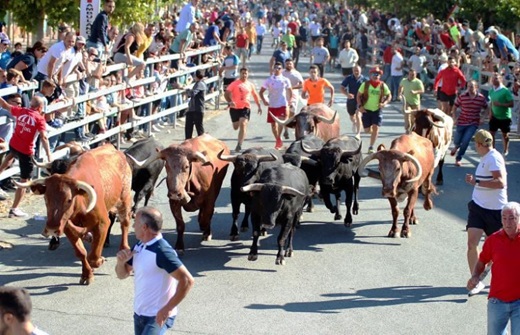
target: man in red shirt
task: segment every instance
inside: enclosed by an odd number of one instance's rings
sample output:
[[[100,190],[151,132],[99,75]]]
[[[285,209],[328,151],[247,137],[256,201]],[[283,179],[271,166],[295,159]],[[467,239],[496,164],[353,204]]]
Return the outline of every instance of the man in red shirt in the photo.
[[[244,29],[240,28],[239,27],[238,33],[236,36],[236,54],[239,58],[242,66],[245,67],[246,65],[248,55],[249,39],[249,38],[247,34]]]
[[[20,181],[23,183],[28,181],[31,177],[33,170],[33,166],[34,144],[36,136],[40,134],[40,139],[49,161],[51,160],[51,156],[48,139],[46,133],[46,123],[44,115],[44,102],[41,97],[33,96],[30,104],[30,108],[26,108],[19,106],[13,106],[9,104],[0,96],[0,106],[9,112],[16,120],[16,124],[9,146],[10,151],[0,166],[0,173],[13,163],[15,158],[19,160],[20,174]],[[19,206],[25,192],[25,188],[17,188],[11,210],[10,208],[9,217],[24,217],[28,215],[17,207]]]
[[[502,229],[489,236],[485,241],[477,263],[470,279],[467,284],[467,288],[471,290],[479,283],[480,277],[488,263],[492,262],[491,271],[492,275],[489,296],[488,294],[487,320],[488,334],[506,334],[507,324],[511,319],[511,334],[520,334],[520,228],[520,204],[516,202],[509,202],[503,208],[501,212],[502,220]]]
[[[441,108],[444,113],[453,117],[451,114],[451,110],[454,104],[457,93],[457,88],[459,87],[464,88],[466,84],[466,80],[464,75],[460,69],[455,65],[457,63],[453,57],[448,57],[448,67],[438,73],[435,79],[434,84],[434,92],[436,92],[438,87],[439,82],[442,80],[442,86],[439,93],[439,99],[441,103]]]

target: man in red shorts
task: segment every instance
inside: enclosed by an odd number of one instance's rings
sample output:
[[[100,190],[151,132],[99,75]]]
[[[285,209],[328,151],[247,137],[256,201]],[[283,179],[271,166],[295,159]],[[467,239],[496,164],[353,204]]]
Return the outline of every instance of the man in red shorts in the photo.
[[[263,84],[260,90],[260,96],[264,104],[268,107],[268,111],[281,120],[287,118],[288,104],[292,97],[292,91],[291,84],[288,78],[284,77],[282,74],[283,67],[281,63],[276,62],[274,68],[274,72]],[[281,134],[283,127],[278,125],[268,112],[267,118],[267,122],[271,124],[271,128],[276,142],[275,149],[281,149],[283,145],[281,138]],[[265,100],[264,93],[267,89],[269,101]]]
[[[44,106],[44,101],[39,97],[34,96],[30,103],[30,108],[26,108],[19,106],[13,106],[9,104],[0,96],[0,106],[9,112],[16,120],[15,128],[11,139],[9,143],[9,152],[0,166],[0,173],[13,163],[15,158],[19,160],[20,172],[20,182],[27,182],[31,177],[33,170],[34,141],[37,135],[40,135],[41,142],[47,155],[48,160],[51,161],[51,156],[48,139],[46,133],[46,123],[43,110]],[[18,208],[25,192],[25,188],[17,188],[12,207],[9,212],[9,217],[24,217],[28,215]]]
[[[234,130],[239,130],[238,141],[235,151],[239,153],[242,149],[242,146],[246,133],[247,124],[250,118],[250,111],[251,107],[250,100],[252,95],[258,107],[258,114],[262,114],[261,104],[254,84],[250,81],[248,81],[248,68],[240,68],[240,78],[231,83],[227,88],[224,96],[230,107],[230,114]]]

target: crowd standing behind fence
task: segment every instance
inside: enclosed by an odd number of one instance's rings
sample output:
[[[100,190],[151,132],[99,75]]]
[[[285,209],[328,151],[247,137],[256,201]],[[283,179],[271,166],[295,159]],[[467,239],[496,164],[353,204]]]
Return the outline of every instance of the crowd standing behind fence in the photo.
[[[27,107],[30,98],[46,78],[57,84],[46,109],[49,137],[57,142],[71,138],[70,133],[74,132],[73,139],[91,145],[108,140],[118,144],[151,134],[175,123],[178,113],[187,107],[185,92],[195,71],[202,69],[207,76],[204,80],[208,89],[206,99],[219,107],[220,81],[217,75],[222,60],[232,55],[236,41],[242,64],[232,64],[234,72],[256,53],[260,53],[264,35],[271,34],[275,48],[281,41],[298,68],[299,56],[310,54],[322,73],[327,64],[341,66],[344,75],[350,74],[354,65],[367,66],[383,65],[383,79],[396,92],[401,77],[410,67],[416,71],[426,90],[430,90],[439,71],[445,68],[441,64],[451,57],[450,62],[460,70],[466,81],[476,80],[486,97],[494,72],[501,74],[506,88],[512,90],[513,100],[518,101],[520,70],[518,63],[518,51],[509,38],[497,27],[484,28],[480,22],[459,22],[455,16],[444,22],[432,16],[403,20],[391,13],[384,13],[378,10],[299,1],[290,6],[282,3],[266,4],[257,2],[213,4],[192,0],[181,7],[169,8],[158,22],[136,22],[124,33],[110,23],[110,18],[117,9],[117,2],[106,0],[92,27],[90,36],[79,36],[65,23],[58,27],[58,42],[48,47],[38,41],[24,55],[11,47],[11,40],[2,29],[0,39],[0,87],[9,87],[0,93],[7,98],[20,91],[23,103]],[[4,69],[21,70],[23,75],[8,83]],[[518,104],[514,104],[511,130],[518,129]],[[18,172],[14,169],[0,174],[0,181]],[[220,50],[222,45],[232,46],[225,56]],[[6,117],[0,120],[1,126],[13,121]],[[466,88],[456,85],[456,95]],[[277,57],[278,51],[271,60],[271,69]],[[300,63],[300,70],[306,70],[307,64]],[[443,106],[447,97],[440,95]],[[338,45],[345,46],[338,55]],[[227,81],[237,78],[225,76]],[[42,157],[39,149],[35,156]],[[401,99],[394,93],[393,99]]]

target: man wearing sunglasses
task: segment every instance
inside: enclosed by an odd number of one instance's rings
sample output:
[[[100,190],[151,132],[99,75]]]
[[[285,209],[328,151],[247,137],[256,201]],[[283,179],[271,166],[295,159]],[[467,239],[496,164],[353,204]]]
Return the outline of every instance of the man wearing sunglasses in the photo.
[[[363,83],[359,88],[357,95],[357,99],[359,110],[362,114],[362,121],[365,132],[371,134],[368,153],[373,153],[374,151],[373,147],[378,137],[379,129],[382,124],[382,109],[392,100],[392,95],[388,86],[380,79],[383,73],[377,65],[369,71],[370,76],[369,80]]]

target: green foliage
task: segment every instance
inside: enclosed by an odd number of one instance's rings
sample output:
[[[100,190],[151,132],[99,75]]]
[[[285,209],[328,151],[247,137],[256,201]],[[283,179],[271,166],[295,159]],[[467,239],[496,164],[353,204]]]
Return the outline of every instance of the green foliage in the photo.
[[[446,20],[453,6],[457,3],[460,8],[459,12],[454,15],[459,19],[466,19],[470,21],[472,28],[476,28],[476,24],[480,18],[486,27],[490,25],[496,25],[506,29],[514,29],[516,24],[520,21],[520,0],[451,0],[443,1],[421,0],[354,0],[354,4],[362,5],[368,8],[378,8],[385,12],[395,13],[402,18],[409,18],[413,16],[420,17],[425,17],[431,13],[434,17],[442,20]]]
[[[145,23],[150,22],[155,20],[156,0],[128,0],[118,1],[116,0],[116,8],[111,18],[111,23],[120,26],[126,25],[128,26],[135,22],[140,22]],[[157,0],[158,4],[160,5],[164,2],[161,0]]]

